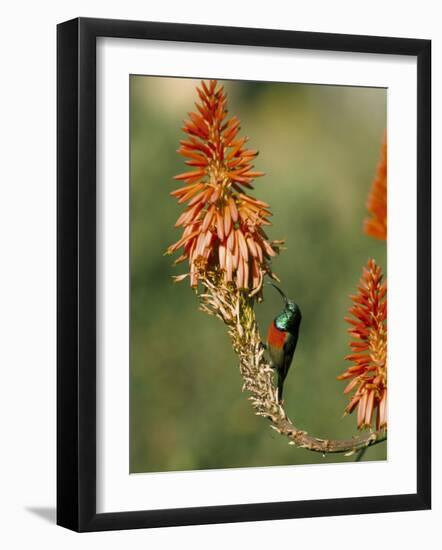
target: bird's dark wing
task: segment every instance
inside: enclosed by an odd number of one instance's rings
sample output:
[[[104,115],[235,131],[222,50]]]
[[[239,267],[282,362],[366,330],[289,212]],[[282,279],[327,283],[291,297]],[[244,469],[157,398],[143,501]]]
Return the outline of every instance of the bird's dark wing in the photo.
[[[283,381],[287,375],[289,369],[292,362],[293,356],[296,348],[298,337],[288,333],[284,345],[284,363],[282,369],[281,376]]]
[[[293,355],[296,348],[298,337],[290,333],[287,333],[283,348],[283,360],[281,366],[278,370],[278,397],[281,402],[282,399],[284,382],[293,359]]]
[[[281,349],[281,360],[279,364],[279,368],[277,370],[278,380],[277,384],[278,390],[278,399],[282,401],[283,394],[283,390],[284,382],[291,364],[297,341],[297,338],[290,333],[287,332],[285,335],[285,340],[282,348]]]

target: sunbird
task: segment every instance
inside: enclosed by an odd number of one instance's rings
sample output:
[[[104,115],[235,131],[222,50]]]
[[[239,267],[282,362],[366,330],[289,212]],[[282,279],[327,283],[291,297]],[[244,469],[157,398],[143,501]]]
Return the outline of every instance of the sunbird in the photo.
[[[302,315],[299,306],[293,301],[287,298],[283,292],[276,285],[269,283],[280,293],[285,302],[285,306],[282,312],[277,315],[269,327],[267,335],[267,349],[270,356],[272,367],[276,370],[277,378],[278,400],[282,402],[283,388],[284,382],[291,364],[298,340],[300,326]]]

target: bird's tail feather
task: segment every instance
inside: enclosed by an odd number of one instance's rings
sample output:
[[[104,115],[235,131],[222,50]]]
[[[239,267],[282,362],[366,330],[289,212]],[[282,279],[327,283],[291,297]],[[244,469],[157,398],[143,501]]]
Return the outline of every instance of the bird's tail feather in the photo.
[[[278,399],[281,403],[282,400],[283,390],[284,379],[282,376],[278,374],[278,380],[277,384],[278,394]]]

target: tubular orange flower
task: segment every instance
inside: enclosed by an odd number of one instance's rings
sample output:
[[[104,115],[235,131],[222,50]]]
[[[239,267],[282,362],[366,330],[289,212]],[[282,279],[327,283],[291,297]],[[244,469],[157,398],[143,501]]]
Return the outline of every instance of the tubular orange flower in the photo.
[[[344,392],[346,394],[356,390],[345,410],[345,414],[351,413],[358,407],[357,419],[358,429],[370,428],[373,421],[374,412],[376,411],[376,430],[387,428],[387,316],[386,284],[383,280],[383,273],[372,258],[364,269],[358,288],[358,293],[351,297],[354,305],[348,310],[352,316],[344,319],[352,326],[348,331],[355,340],[350,342],[352,353],[344,358],[354,364],[338,377],[339,380],[349,380]]]
[[[380,160],[377,167],[377,171],[367,202],[367,208],[372,217],[366,219],[364,223],[364,232],[368,235],[381,240],[386,240],[387,234],[387,139],[385,135],[381,150]]]
[[[190,112],[183,128],[188,137],[181,141],[178,153],[185,157],[190,170],[175,176],[175,180],[181,181],[186,184],[170,194],[178,199],[179,204],[188,203],[175,225],[184,228],[181,238],[167,249],[167,253],[171,254],[182,248],[183,252],[176,262],[188,261],[190,268],[190,285],[196,288],[200,275],[210,271],[219,271],[223,276],[225,282],[233,283],[239,289],[250,289],[252,295],[260,292],[265,274],[273,275],[270,268],[270,258],[277,254],[282,241],[269,241],[262,226],[271,225],[269,205],[250,196],[244,189],[253,189],[252,180],[265,174],[254,170],[252,162],[259,152],[245,148],[248,137],[239,138],[240,122],[236,116],[227,119],[226,94],[214,79],[208,83],[201,81],[201,87],[196,88],[200,101],[195,104],[197,112]],[[178,276],[175,280],[182,280],[184,276]]]

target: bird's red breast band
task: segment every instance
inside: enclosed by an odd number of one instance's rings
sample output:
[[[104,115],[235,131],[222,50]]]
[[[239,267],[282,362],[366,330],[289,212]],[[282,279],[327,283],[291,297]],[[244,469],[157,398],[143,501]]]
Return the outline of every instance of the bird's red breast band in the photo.
[[[286,332],[281,330],[277,329],[273,322],[272,322],[269,327],[267,336],[267,340],[268,344],[274,347],[278,348],[282,348],[285,342],[286,338]]]

